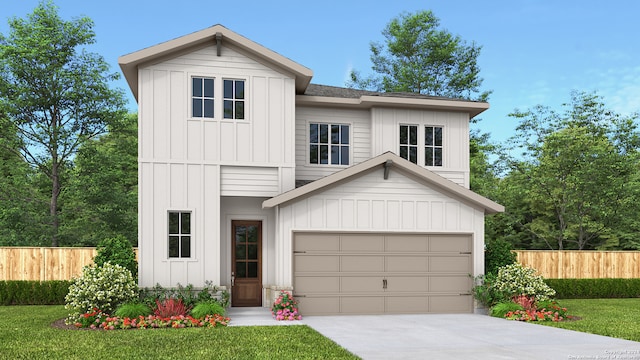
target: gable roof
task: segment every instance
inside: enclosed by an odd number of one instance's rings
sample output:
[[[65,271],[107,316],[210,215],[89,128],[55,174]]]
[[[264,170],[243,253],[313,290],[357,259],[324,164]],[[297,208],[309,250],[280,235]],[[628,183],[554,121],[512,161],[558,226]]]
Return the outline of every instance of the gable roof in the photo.
[[[290,72],[295,76],[296,93],[303,93],[310,82],[313,75],[313,71],[281,55],[218,24],[208,28],[119,57],[118,62],[133,94],[138,100],[138,66],[165,57],[180,53],[190,48],[196,47],[206,43],[217,44],[219,38],[222,44],[231,44],[242,49],[262,61]]]
[[[433,172],[408,161],[391,152],[386,152],[378,156],[327,176],[298,188],[289,191],[264,201],[261,207],[270,208],[295,201],[326,189],[339,183],[343,182],[383,166],[413,176],[427,185],[448,195],[483,209],[485,214],[504,212],[504,206],[484,197]]]

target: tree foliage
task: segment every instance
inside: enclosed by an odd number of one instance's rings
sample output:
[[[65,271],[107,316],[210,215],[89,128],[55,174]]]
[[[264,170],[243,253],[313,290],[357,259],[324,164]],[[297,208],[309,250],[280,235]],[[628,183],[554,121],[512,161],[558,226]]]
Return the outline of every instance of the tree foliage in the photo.
[[[480,68],[476,62],[482,48],[474,43],[468,44],[458,36],[439,28],[441,22],[430,10],[413,13],[404,13],[390,21],[382,33],[386,40],[384,44],[374,42],[370,44],[372,68],[376,75],[364,77],[357,71],[352,71],[350,75],[351,79],[347,86],[388,92],[407,92],[466,99],[486,101],[489,93],[480,91],[483,79],[479,77]]]
[[[118,121],[125,114],[123,92],[110,89],[108,84],[119,76],[115,73],[110,73],[108,64],[100,55],[89,52],[82,47],[95,43],[95,35],[92,21],[85,17],[67,21],[60,18],[54,5],[50,2],[42,2],[25,19],[13,18],[9,20],[9,35],[0,35],[0,106],[14,126],[21,141],[19,148],[22,157],[35,169],[46,176],[50,182],[50,200],[49,209],[51,225],[51,246],[58,246],[59,210],[58,199],[65,185],[61,180],[61,169],[71,161],[78,148],[87,140],[104,133],[108,124]]]

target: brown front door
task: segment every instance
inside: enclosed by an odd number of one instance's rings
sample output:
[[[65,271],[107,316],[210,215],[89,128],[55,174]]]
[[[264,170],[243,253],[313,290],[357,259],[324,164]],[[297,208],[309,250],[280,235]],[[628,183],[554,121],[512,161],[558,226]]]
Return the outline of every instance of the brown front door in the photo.
[[[262,221],[251,221],[237,220],[232,222],[232,306],[237,307],[245,307],[262,306],[261,254],[262,236]]]

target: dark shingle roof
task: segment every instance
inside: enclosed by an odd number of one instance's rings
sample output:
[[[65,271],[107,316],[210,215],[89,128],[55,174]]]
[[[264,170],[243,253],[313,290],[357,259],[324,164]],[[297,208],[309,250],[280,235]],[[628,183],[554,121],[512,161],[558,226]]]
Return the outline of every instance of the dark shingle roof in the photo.
[[[362,96],[371,96],[390,97],[403,98],[426,99],[448,100],[453,101],[470,101],[466,99],[453,98],[437,96],[431,96],[417,93],[401,92],[380,92],[339,87],[315,84],[309,84],[304,94],[308,96],[337,97],[335,98],[359,98]]]

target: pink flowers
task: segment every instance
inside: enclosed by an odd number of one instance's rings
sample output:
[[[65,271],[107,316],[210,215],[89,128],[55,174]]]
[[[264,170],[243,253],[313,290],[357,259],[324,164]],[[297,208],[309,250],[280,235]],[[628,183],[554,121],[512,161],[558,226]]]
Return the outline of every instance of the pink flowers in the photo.
[[[301,320],[302,316],[298,313],[297,302],[289,292],[282,291],[280,295],[275,301],[272,307],[272,314],[275,318],[275,319],[280,321],[283,320]]]

